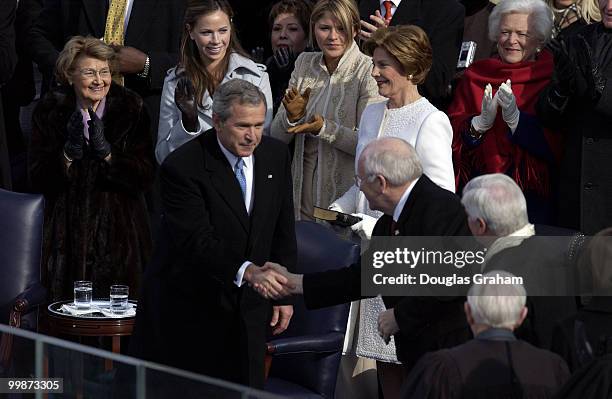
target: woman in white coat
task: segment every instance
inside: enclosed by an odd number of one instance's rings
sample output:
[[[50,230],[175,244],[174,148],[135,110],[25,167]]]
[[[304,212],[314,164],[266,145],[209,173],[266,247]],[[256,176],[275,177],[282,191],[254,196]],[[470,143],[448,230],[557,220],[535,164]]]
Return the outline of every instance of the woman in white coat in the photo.
[[[425,175],[442,188],[455,192],[455,185],[452,158],[452,141],[453,133],[448,117],[419,94],[417,86],[423,83],[432,65],[432,49],[426,34],[420,27],[409,25],[402,25],[377,30],[365,44],[364,50],[373,56],[373,66],[372,75],[376,81],[379,94],[388,99],[386,101],[370,104],[364,111],[361,117],[356,155],[357,160],[362,149],[371,141],[383,136],[398,137],[403,139],[414,147],[421,161]],[[349,190],[331,204],[330,208],[362,217],[362,221],[352,226],[353,231],[362,237],[369,239],[376,221],[383,214],[370,210],[368,202],[357,186],[353,185]]]
[[[272,95],[268,76],[263,65],[257,64],[250,59],[240,45],[232,22],[233,12],[227,0],[205,0],[192,3],[185,12],[184,27],[181,44],[179,65],[169,71],[164,83],[161,101],[157,143],[155,151],[157,160],[160,164],[175,149],[213,127],[212,116],[212,97],[216,87],[225,81],[234,78],[240,78],[255,84],[265,94],[267,106],[266,121],[265,127],[267,132],[272,119]]]

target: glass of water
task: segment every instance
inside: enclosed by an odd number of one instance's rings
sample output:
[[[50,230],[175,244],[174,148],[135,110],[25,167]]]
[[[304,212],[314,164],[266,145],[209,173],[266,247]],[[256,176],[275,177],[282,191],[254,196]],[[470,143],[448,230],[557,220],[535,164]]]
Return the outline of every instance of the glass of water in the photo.
[[[92,297],[92,292],[93,290],[91,281],[74,281],[74,303],[77,308],[83,309],[87,309],[91,307]]]
[[[112,313],[116,314],[120,314],[125,313],[128,309],[128,303],[129,289],[127,285],[112,285],[110,288],[110,309]]]

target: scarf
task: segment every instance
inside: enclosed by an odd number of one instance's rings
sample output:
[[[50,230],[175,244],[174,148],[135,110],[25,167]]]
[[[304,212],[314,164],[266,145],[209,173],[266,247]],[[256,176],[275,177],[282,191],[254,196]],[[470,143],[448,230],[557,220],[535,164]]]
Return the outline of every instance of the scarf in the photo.
[[[493,87],[494,95],[500,84],[510,79],[519,110],[523,113],[535,115],[535,108],[540,93],[549,83],[553,70],[553,58],[549,52],[543,51],[536,60],[510,64],[503,62],[498,57],[478,61],[468,68],[456,89],[453,101],[448,110],[448,114],[454,131],[453,144],[453,158],[456,182],[458,190],[473,177],[490,173],[505,173],[512,177],[523,190],[531,190],[547,198],[550,192],[550,166],[548,162],[529,153],[524,149],[509,140],[509,129],[502,117],[502,110],[498,108],[497,116],[493,126],[484,136],[480,143],[473,148],[465,144],[461,133],[468,132],[472,117],[479,115],[481,111],[481,104],[485,86],[490,82]],[[561,157],[561,136],[544,128],[544,134],[550,148],[556,159]]]

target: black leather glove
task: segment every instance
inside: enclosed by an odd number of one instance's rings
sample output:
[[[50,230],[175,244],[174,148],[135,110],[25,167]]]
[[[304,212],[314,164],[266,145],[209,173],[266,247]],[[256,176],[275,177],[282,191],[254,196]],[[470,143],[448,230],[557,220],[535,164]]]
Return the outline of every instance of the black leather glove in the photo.
[[[578,71],[574,63],[571,59],[568,52],[566,44],[563,40],[554,39],[548,44],[554,56],[555,72],[555,80],[561,96],[569,96],[576,90],[576,82]]]
[[[291,48],[284,47],[280,47],[274,52],[273,57],[275,63],[279,70],[283,72],[292,72],[294,67],[296,56]]]
[[[108,142],[105,138],[104,133],[104,125],[102,121],[93,110],[92,108],[87,108],[91,119],[92,120],[88,121],[89,140],[92,151],[95,157],[102,159],[106,158],[110,154],[111,150],[110,144]]]
[[[79,160],[83,158],[84,135],[84,128],[81,111],[77,110],[71,116],[66,126],[67,134],[67,139],[64,146],[64,152],[66,156],[72,160]]]
[[[587,83],[588,93],[592,100],[598,101],[602,94],[606,84],[606,79],[603,75],[601,66],[599,64],[601,59],[606,57],[608,55],[602,56],[603,47],[607,45],[606,41],[598,40],[595,45],[591,45],[584,36],[580,35],[579,36],[586,52],[586,64],[589,68],[584,73]],[[609,51],[609,46],[606,52]]]
[[[197,104],[195,98],[195,92],[192,82],[186,77],[181,77],[177,83],[174,95],[174,99],[177,106],[181,112],[183,125],[186,130],[190,132],[194,132],[198,130],[199,126],[197,110]]]

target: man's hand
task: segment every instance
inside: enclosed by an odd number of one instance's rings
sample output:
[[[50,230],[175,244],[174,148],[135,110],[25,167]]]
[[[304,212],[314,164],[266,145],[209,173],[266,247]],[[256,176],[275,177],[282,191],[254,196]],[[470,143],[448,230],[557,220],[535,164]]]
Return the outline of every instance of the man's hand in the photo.
[[[295,295],[299,294],[303,294],[303,283],[302,285],[303,278],[303,274],[294,274],[289,272],[286,268],[279,264],[271,262],[266,262],[262,268],[262,269],[267,270],[273,270],[280,274],[288,280],[286,286],[290,293]]]
[[[293,134],[304,134],[309,133],[314,135],[318,135],[323,126],[324,122],[324,118],[319,114],[315,114],[312,119],[308,122],[288,128],[287,132]]]
[[[388,25],[385,20],[382,16],[379,10],[376,10],[374,15],[370,15],[369,19],[373,22],[371,23],[361,20],[360,23],[361,28],[359,32],[359,37],[364,40],[369,39],[373,33],[377,31],[378,29],[387,27]]]
[[[271,268],[260,267],[253,264],[250,264],[246,269],[242,278],[261,295],[265,298],[278,299],[290,295],[288,284],[288,279],[276,270]]]
[[[272,318],[270,322],[270,326],[274,328],[272,332],[273,335],[278,335],[286,330],[293,314],[293,305],[285,305],[283,306],[273,306],[273,311]]]
[[[307,87],[301,95],[297,89],[292,87],[293,88],[288,89],[282,101],[285,108],[288,120],[293,123],[303,118],[306,112],[306,107],[308,103],[311,89]]]
[[[133,47],[112,45],[112,46],[116,53],[117,72],[124,74],[132,74],[141,73],[144,69],[147,56],[145,53]]]
[[[392,335],[396,334],[399,330],[399,327],[395,318],[393,309],[387,309],[379,314],[378,319],[378,327],[379,335],[382,337],[386,344],[388,344]]]

